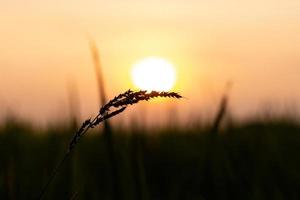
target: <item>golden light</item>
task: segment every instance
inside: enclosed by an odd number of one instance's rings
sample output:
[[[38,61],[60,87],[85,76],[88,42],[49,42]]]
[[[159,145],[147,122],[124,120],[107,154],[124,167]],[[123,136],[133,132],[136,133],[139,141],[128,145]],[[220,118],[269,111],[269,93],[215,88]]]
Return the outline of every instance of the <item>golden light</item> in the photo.
[[[149,57],[140,61],[133,65],[132,74],[132,78],[135,85],[137,87],[140,89],[144,90],[153,91],[151,90],[162,91],[167,91],[171,90],[174,86],[176,79],[176,72],[174,67],[171,63],[164,59],[157,57]]]

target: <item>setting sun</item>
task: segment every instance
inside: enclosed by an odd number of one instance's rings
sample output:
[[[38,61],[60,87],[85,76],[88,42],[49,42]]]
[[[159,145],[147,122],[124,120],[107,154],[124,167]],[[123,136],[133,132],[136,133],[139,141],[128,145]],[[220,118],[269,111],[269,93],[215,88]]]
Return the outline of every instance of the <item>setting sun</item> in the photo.
[[[173,88],[176,78],[176,74],[174,66],[171,63],[164,59],[157,57],[149,57],[140,61],[133,65],[132,74],[132,78],[135,85],[137,87],[140,89],[145,90],[152,91],[150,90],[163,91],[168,91]]]

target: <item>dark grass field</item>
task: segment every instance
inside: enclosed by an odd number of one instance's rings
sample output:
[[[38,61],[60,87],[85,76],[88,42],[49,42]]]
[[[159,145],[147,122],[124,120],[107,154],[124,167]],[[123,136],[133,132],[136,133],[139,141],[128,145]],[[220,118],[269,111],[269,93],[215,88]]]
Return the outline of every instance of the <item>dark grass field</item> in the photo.
[[[248,122],[242,125],[231,125],[216,134],[211,132],[209,128],[189,128],[188,130],[172,128],[167,128],[157,131],[128,128],[113,128],[115,156],[117,160],[116,168],[119,172],[112,177],[112,167],[109,160],[105,141],[100,133],[100,129],[90,132],[82,138],[51,184],[44,199],[117,199],[136,200],[168,199],[172,200],[185,199],[300,199],[300,126],[295,123],[284,120]],[[0,132],[0,199],[35,199],[48,179],[53,169],[62,157],[73,134],[75,128],[51,128],[42,131],[14,121],[8,121],[2,125]],[[120,194],[116,195],[116,182]]]

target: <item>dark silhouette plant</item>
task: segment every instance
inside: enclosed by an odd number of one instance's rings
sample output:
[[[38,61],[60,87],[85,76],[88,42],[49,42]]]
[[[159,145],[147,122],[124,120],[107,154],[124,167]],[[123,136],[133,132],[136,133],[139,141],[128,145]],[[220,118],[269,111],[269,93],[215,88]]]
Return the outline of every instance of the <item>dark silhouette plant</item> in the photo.
[[[121,94],[120,94],[101,107],[98,113],[94,118],[85,120],[72,139],[63,158],[59,163],[52,173],[46,184],[39,195],[38,199],[42,199],[44,196],[50,184],[55,177],[58,171],[72,151],[75,147],[79,140],[89,129],[94,128],[104,121],[117,115],[121,113],[131,105],[139,103],[141,101],[148,101],[154,98],[159,98],[157,97],[166,98],[174,98],[179,99],[183,97],[177,93],[173,92],[160,92],[154,91],[148,92],[143,90],[135,92],[131,90],[129,90]]]

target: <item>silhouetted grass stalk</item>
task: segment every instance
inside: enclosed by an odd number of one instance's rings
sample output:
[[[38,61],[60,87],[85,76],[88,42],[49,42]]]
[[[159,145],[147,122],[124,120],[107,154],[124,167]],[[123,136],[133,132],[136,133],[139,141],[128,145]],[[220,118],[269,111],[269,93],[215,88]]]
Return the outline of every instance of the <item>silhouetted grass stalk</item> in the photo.
[[[227,111],[228,103],[228,94],[231,87],[232,86],[230,82],[228,82],[226,86],[225,91],[223,95],[219,104],[218,109],[215,116],[213,120],[213,123],[210,130],[210,134],[207,142],[207,146],[206,150],[205,159],[204,171],[205,171],[203,179],[205,180],[205,189],[203,190],[208,191],[204,194],[202,194],[206,200],[209,196],[213,196],[216,200],[218,192],[215,190],[214,181],[216,181],[211,178],[214,177],[214,166],[216,166],[214,158],[218,155],[217,151],[221,149],[221,143],[218,142],[219,133],[222,122],[224,119]],[[214,147],[218,147],[219,148],[214,148]]]
[[[233,83],[230,81],[228,81],[225,86],[225,90],[220,102],[217,112],[213,121],[213,123],[211,129],[211,133],[214,135],[218,134],[218,132],[220,128],[222,121],[224,118],[226,114],[228,108],[228,103],[229,93],[232,87]]]
[[[117,160],[114,145],[113,135],[112,132],[112,128],[108,120],[105,120],[103,130],[106,147],[108,153],[109,163],[111,167],[111,171],[110,173],[112,178],[113,194],[115,194],[113,199],[118,200],[122,199],[121,198],[121,189],[119,184],[120,180],[119,181],[120,178]],[[101,61],[99,52],[95,42],[91,39],[89,38],[90,49],[92,54],[92,57],[94,65],[95,73],[97,81],[99,97],[100,101],[100,105],[104,105],[106,101],[105,80],[104,82],[103,68],[101,64]]]
[[[68,148],[63,158],[54,170],[40,194],[38,199],[42,199],[46,192],[50,184],[55,177],[58,171],[72,151],[75,147],[79,140],[90,128],[94,128],[104,121],[117,115],[121,113],[131,105],[139,103],[141,101],[148,101],[151,99],[159,97],[168,98],[174,98],[179,99],[183,97],[177,93],[173,92],[159,92],[153,91],[149,92],[145,91],[138,91],[136,92],[129,90],[112,99],[108,103],[101,107],[97,115],[93,119],[89,119],[85,120],[74,136],[69,144]]]

